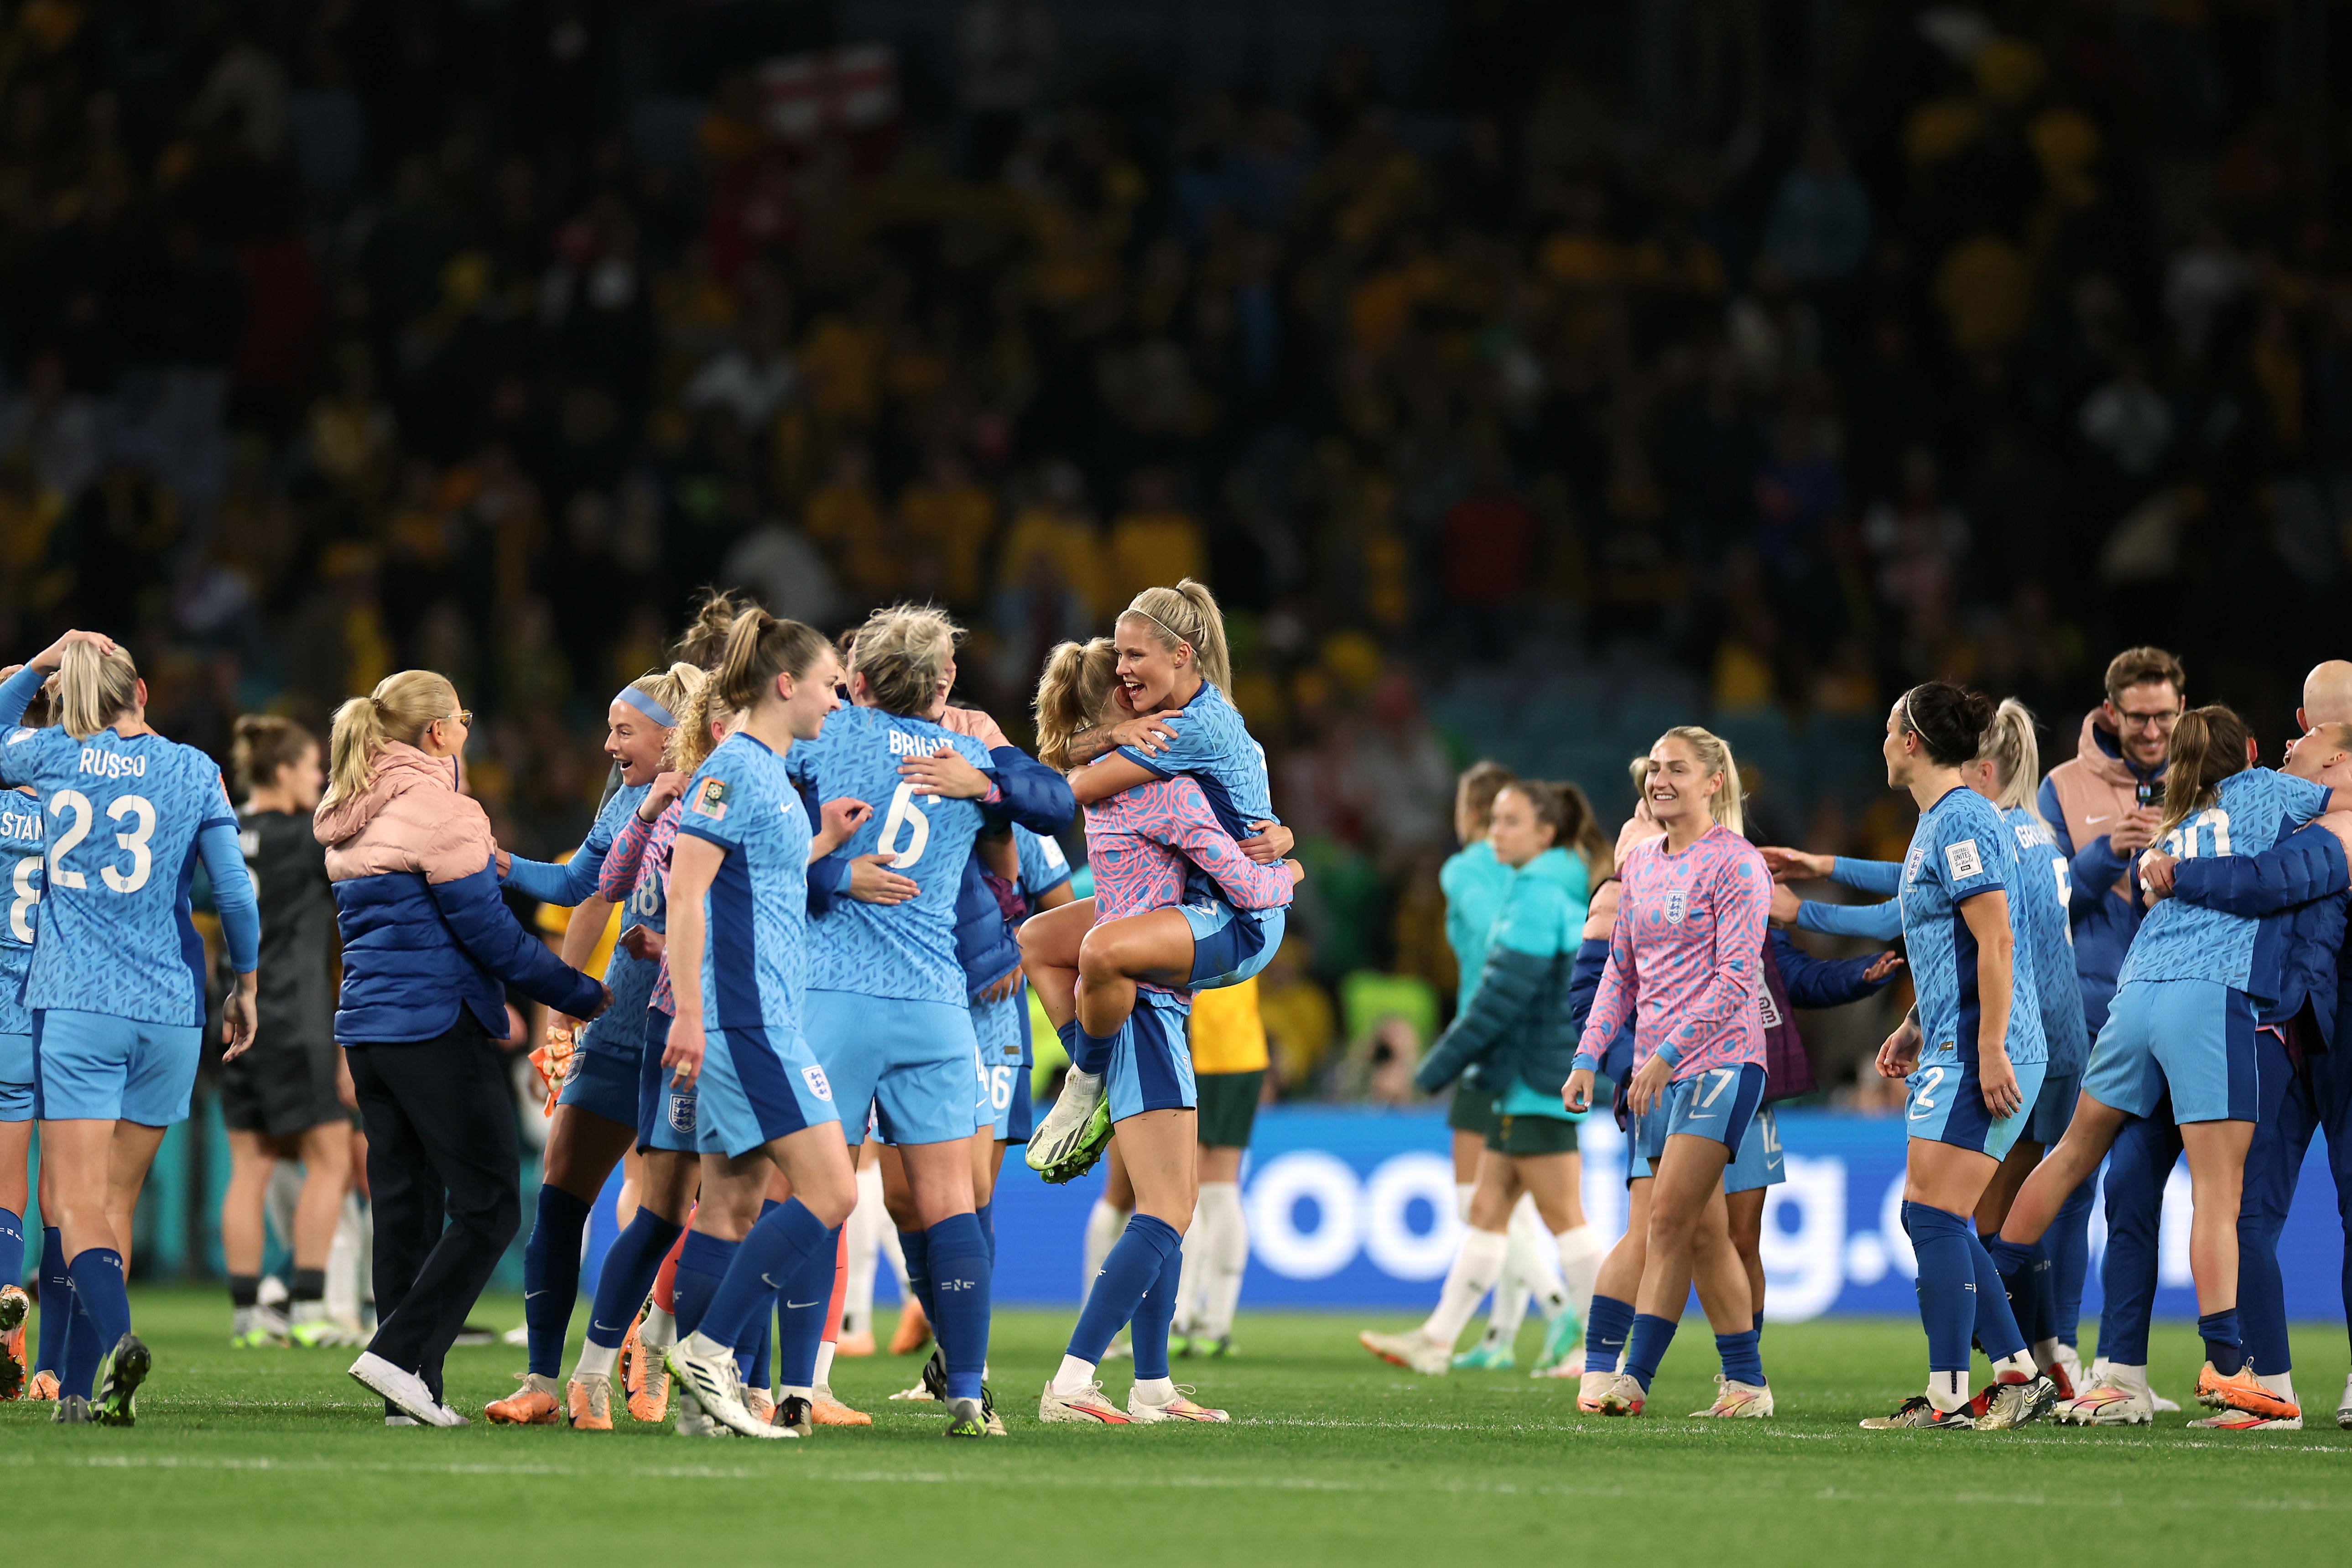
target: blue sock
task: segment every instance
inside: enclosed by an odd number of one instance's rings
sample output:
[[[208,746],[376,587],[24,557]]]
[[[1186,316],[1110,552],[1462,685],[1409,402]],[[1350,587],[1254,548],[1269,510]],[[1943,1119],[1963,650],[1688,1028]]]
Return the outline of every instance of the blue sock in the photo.
[[[993,1199],[992,1194],[990,1201],[977,1206],[976,1216],[981,1226],[987,1250],[987,1254],[992,1272],[995,1263],[997,1248],[995,1230],[993,1223]]]
[[[929,1234],[922,1230],[899,1230],[898,1234],[908,1281],[908,1289],[923,1310],[927,1318],[936,1325],[937,1317],[930,1274]]]
[[[1979,1238],[1993,1267],[2001,1289],[2021,1331],[2027,1329],[2033,1319],[2039,1244],[2006,1241],[1998,1235]]]
[[[1133,1317],[1139,1303],[1158,1279],[1171,1254],[1181,1254],[1181,1238],[1171,1226],[1151,1215],[1133,1214],[1092,1285],[1067,1348],[1068,1355],[1097,1365],[1117,1331]]]
[[[946,1365],[949,1397],[952,1399],[981,1398],[991,1322],[992,1272],[987,1245],[976,1214],[953,1215],[929,1227],[927,1235],[932,1296],[940,1306],[933,1325]]]
[[[2245,1360],[2242,1345],[2239,1316],[2236,1307],[2200,1316],[2199,1331],[2203,1342],[2207,1359],[2223,1377],[2234,1375],[2244,1366]]]
[[[1917,1264],[1916,1289],[1928,1342],[1931,1372],[1966,1373],[1971,1366],[1971,1337],[1977,1326],[1977,1277],[1972,1246],[1973,1226],[1967,1217],[1907,1201],[1903,1205],[1903,1221],[1911,1237]]]
[[[1183,1260],[1180,1246],[1167,1256],[1158,1279],[1137,1306],[1132,1318],[1130,1342],[1134,1354],[1133,1375],[1139,1380],[1170,1377],[1169,1341],[1181,1282]]]
[[[739,1372],[746,1387],[766,1391],[773,1387],[769,1373],[769,1354],[776,1312],[782,1302],[782,1292],[775,1292],[769,1297],[764,1309],[758,1312],[749,1331],[748,1342],[737,1352]]]
[[[680,1341],[698,1330],[703,1324],[709,1307],[740,1245],[698,1231],[688,1231],[681,1249],[673,1285],[676,1327]]]
[[[89,1398],[93,1391],[96,1371],[102,1353],[97,1328],[81,1304],[79,1289],[65,1293],[63,1302],[70,1312],[59,1371],[60,1398],[70,1394]]]
[[[2056,1337],[2057,1312],[2055,1264],[2050,1250],[2050,1237],[2046,1234],[2042,1240],[2035,1244],[2030,1275],[2032,1287],[2025,1312],[2019,1324],[2029,1347]]]
[[[1761,1364],[1758,1330],[1751,1330],[1730,1335],[1717,1334],[1716,1341],[1722,1373],[1727,1380],[1736,1381],[1754,1386],[1763,1386],[1766,1381]]]
[[[47,1226],[44,1229],[39,1271],[40,1318],[34,1371],[58,1372],[63,1363],[66,1338],[76,1313],[71,1279],[66,1266],[60,1228]]]
[[[1118,1031],[1108,1036],[1096,1036],[1087,1031],[1080,1026],[1076,1028],[1077,1045],[1073,1054],[1073,1063],[1079,1070],[1098,1076],[1107,1071]]]
[[[0,1285],[19,1285],[22,1280],[26,1246],[21,1215],[0,1208]]]
[[[608,1249],[593,1299],[586,1336],[589,1342],[608,1349],[619,1348],[653,1284],[662,1260],[683,1229],[641,1205],[632,1221]]]
[[[732,1347],[747,1347],[755,1325],[772,1312],[777,1293],[823,1242],[829,1230],[796,1196],[769,1210],[746,1236],[707,1310],[699,1330],[706,1337]]]
[[[1678,1322],[1656,1315],[1636,1312],[1627,1342],[1625,1372],[1635,1378],[1645,1392],[1649,1389],[1659,1364],[1671,1344],[1678,1327]]]
[[[590,1212],[590,1204],[554,1185],[543,1184],[539,1188],[535,1221],[525,1247],[523,1262],[529,1372],[551,1378],[559,1374],[569,1322],[576,1303],[582,1260],[583,1231]]]
[[[131,1331],[131,1316],[121,1253],[111,1247],[89,1247],[75,1256],[68,1264],[78,1299],[100,1338],[99,1354],[102,1357],[112,1350],[119,1339]]]
[[[1966,1230],[1977,1294],[1973,1335],[1989,1358],[1998,1362],[2027,1349],[2027,1344],[2000,1274],[1971,1222]],[[2022,1281],[2030,1298],[2032,1283],[2030,1275]]]
[[[787,1389],[814,1386],[816,1362],[823,1338],[830,1302],[840,1227],[835,1227],[789,1280],[780,1300],[777,1344],[780,1381]]]
[[[2054,1337],[2070,1347],[2078,1344],[2081,1307],[2089,1264],[2088,1223],[2095,1196],[2096,1178],[2086,1178],[2064,1202],[2042,1243],[2052,1262],[2053,1319],[2044,1337]]]
[[[1598,1372],[1613,1372],[1622,1355],[1635,1314],[1632,1303],[1595,1293],[1592,1298],[1584,1329],[1587,1370]]]
[[[1074,1018],[1069,1022],[1056,1026],[1056,1033],[1066,1058],[1074,1068],[1077,1066],[1080,1052],[1078,1026]]]

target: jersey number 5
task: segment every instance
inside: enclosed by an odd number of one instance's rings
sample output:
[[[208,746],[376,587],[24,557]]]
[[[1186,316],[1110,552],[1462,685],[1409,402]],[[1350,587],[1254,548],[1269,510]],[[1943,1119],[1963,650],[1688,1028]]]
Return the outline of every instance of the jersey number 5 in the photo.
[[[927,814],[914,792],[913,781],[905,781],[897,785],[882,826],[877,846],[878,852],[895,856],[890,869],[906,874],[919,861],[927,847],[930,830]],[[906,839],[903,848],[899,842],[903,827]]]
[[[152,851],[148,843],[156,825],[156,812],[152,803],[141,795],[124,795],[109,806],[106,816],[119,823],[126,817],[136,818],[132,828],[116,833],[117,847],[131,853],[131,866],[127,872],[110,865],[101,868],[101,879],[109,889],[121,894],[134,893],[147,884],[152,868]],[[88,886],[83,874],[65,868],[65,857],[89,834],[93,805],[80,791],[66,790],[58,792],[48,804],[51,816],[71,814],[73,820],[53,842],[49,858],[51,885],[60,889],[83,889]]]

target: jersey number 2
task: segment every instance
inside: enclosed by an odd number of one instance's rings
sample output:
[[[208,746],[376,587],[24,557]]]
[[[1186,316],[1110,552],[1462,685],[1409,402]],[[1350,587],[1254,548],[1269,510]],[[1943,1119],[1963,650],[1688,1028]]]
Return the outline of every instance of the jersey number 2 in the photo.
[[[137,819],[131,829],[116,833],[117,847],[131,853],[131,867],[127,872],[110,865],[101,868],[101,879],[109,889],[121,894],[134,893],[146,885],[152,867],[149,840],[157,823],[153,804],[141,795],[124,795],[109,806],[106,816],[119,823],[128,816]],[[65,868],[64,858],[89,834],[92,817],[92,803],[79,791],[64,790],[53,796],[48,807],[52,816],[71,813],[74,821],[53,841],[49,860],[51,883],[60,889],[83,889],[88,884],[82,873]]]

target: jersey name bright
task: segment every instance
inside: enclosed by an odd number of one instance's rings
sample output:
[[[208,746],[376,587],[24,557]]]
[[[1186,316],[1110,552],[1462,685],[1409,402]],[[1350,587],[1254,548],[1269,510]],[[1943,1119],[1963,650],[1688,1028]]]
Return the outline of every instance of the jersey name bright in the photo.
[[[944,750],[952,749],[952,737],[919,737],[893,730],[888,732],[888,750],[892,756],[928,757]]]

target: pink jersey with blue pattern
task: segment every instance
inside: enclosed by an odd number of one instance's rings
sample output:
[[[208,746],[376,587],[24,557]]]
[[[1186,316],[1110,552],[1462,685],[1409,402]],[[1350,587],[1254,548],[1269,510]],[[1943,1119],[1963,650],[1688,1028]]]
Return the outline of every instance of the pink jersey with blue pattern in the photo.
[[[1629,1016],[1634,1020],[1634,1070],[1654,1054],[1665,1054],[1676,1082],[1721,1067],[1764,1062],[1764,1035],[1759,1005],[1760,953],[1767,935],[1772,880],[1760,855],[1746,839],[1719,824],[1679,853],[1668,855],[1663,837],[1630,850],[1619,871],[1622,888],[1609,957],[1576,1054],[1575,1066],[1591,1068]]]
[[[1133,787],[1086,808],[1087,858],[1094,880],[1097,923],[1183,903],[1188,871],[1195,868],[1211,879],[1236,910],[1271,909],[1290,902],[1292,879],[1285,865],[1262,865],[1248,858],[1216,816],[1197,780],[1181,774]]]

